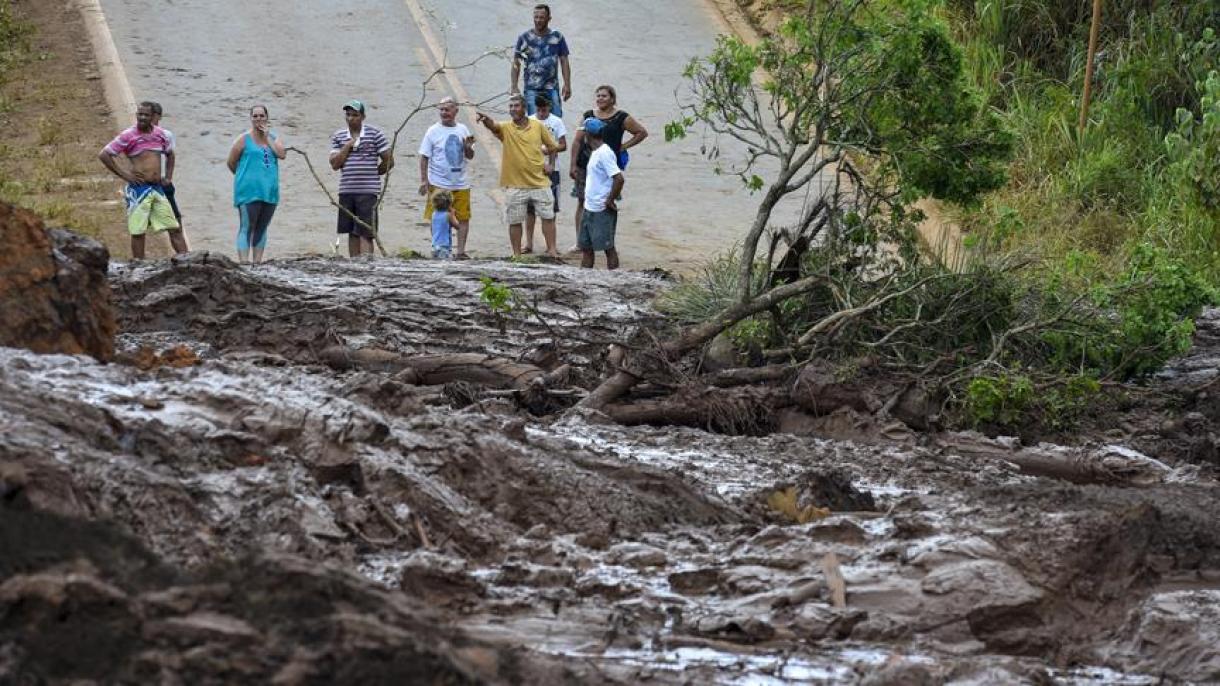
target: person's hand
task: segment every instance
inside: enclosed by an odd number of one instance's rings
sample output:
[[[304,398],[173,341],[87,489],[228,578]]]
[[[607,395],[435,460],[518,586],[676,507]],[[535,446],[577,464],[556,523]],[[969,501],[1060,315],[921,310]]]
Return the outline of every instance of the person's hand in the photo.
[[[470,136],[464,140],[464,145],[467,150],[472,150],[476,144],[476,140],[474,136]]]
[[[617,206],[616,202],[614,198],[609,198],[606,202],[605,208],[610,211],[617,212]]]
[[[572,94],[571,88],[569,85],[565,84],[562,89],[561,94],[562,100],[565,102],[569,100]]]
[[[422,183],[419,187],[419,192],[418,190],[420,196],[426,196],[430,189],[428,183]]]
[[[569,174],[570,178],[574,181],[578,181],[579,179],[578,172],[576,168],[571,168]]]
[[[144,174],[137,170],[131,170],[125,178],[131,183],[137,185],[145,182]]]
[[[476,112],[476,122],[482,124],[486,121],[491,119],[487,115],[481,112]]]
[[[544,164],[544,173],[548,176],[553,172],[553,168],[552,164],[547,160]]]

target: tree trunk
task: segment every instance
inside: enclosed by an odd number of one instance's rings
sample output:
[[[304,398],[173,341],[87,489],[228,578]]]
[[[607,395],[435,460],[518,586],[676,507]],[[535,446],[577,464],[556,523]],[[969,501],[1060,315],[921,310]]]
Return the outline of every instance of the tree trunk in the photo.
[[[410,357],[382,349],[370,348],[356,350],[340,347],[330,347],[319,355],[325,363],[336,369],[356,369],[397,373],[400,381],[414,385],[440,385],[460,381],[496,389],[527,390],[563,375],[558,374],[552,377],[536,366],[515,361],[476,353],[460,353]]]

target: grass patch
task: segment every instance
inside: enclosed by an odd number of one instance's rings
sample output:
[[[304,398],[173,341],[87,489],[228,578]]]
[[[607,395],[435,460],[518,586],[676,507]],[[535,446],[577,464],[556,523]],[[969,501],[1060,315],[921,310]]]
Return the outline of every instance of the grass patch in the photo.
[[[11,0],[0,0],[0,126],[13,133],[0,146],[0,200],[26,207],[43,216],[48,226],[67,226],[82,233],[107,239],[112,252],[122,256],[126,250],[122,210],[112,202],[117,198],[118,181],[110,181],[94,156],[112,135],[109,122],[98,119],[97,103],[105,98],[98,83],[86,80],[74,57],[77,46],[88,39],[81,21],[54,3],[16,3]]]

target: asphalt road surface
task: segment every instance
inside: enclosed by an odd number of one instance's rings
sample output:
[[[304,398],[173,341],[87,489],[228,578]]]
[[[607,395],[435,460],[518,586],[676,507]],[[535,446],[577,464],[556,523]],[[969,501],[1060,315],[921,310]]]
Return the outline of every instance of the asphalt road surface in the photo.
[[[166,107],[163,125],[177,134],[180,155],[175,180],[191,247],[232,253],[238,215],[232,205],[232,178],[224,163],[234,137],[247,128],[249,106],[264,103],[287,144],[306,150],[327,187],[335,193],[339,176],[327,164],[329,135],[344,124],[341,107],[349,98],[360,98],[369,106],[368,122],[390,132],[421,100],[421,84],[438,64],[463,65],[488,51],[506,48],[530,25],[534,0],[369,0],[359,4],[323,0],[101,0],[103,9],[137,100],[158,100]],[[619,105],[647,127],[652,137],[633,150],[617,238],[625,267],[687,269],[732,246],[751,220],[755,201],[734,177],[718,176],[700,153],[701,135],[675,143],[664,142],[664,125],[677,117],[683,69],[691,57],[707,53],[727,27],[708,0],[586,0],[555,4],[552,27],[564,32],[572,49],[573,97],[564,107],[564,120],[573,130],[583,110],[591,108],[595,86],[606,82],[618,88]],[[298,154],[291,153],[281,168],[281,201],[271,227],[268,257],[330,251],[335,238],[335,212]],[[397,164],[382,212],[382,239],[389,250],[407,247],[426,252],[429,242],[418,189],[418,140],[436,114],[426,109],[405,124],[396,148]],[[510,254],[497,188],[500,143],[484,134],[476,146],[470,253],[478,258]],[[430,104],[449,94],[465,103],[495,98],[490,112],[504,119],[510,67],[506,58],[492,57],[432,82],[423,100]],[[560,250],[575,243],[566,154],[559,226]],[[475,131],[473,108],[464,107],[458,119]],[[742,151],[725,144],[725,158]]]

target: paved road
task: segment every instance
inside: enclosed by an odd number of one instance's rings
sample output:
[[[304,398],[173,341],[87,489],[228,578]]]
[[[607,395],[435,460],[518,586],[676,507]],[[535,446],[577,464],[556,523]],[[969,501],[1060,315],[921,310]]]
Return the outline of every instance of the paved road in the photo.
[[[361,97],[370,107],[369,122],[388,130],[397,126],[420,98],[420,84],[448,49],[448,64],[463,64],[487,50],[508,46],[529,24],[533,0],[372,0],[354,4],[320,0],[102,0],[102,5],[137,100],[158,99],[167,108],[164,124],[179,136],[180,160],[176,180],[192,247],[231,252],[236,219],[231,203],[231,177],[223,163],[233,139],[248,124],[247,109],[254,103],[268,104],[274,124],[290,143],[307,151],[330,189],[337,187],[337,177],[326,164],[328,135],[343,124],[341,106],[348,98]],[[627,267],[685,268],[731,246],[751,217],[754,201],[735,179],[717,176],[699,154],[699,136],[680,143],[664,143],[663,125],[677,116],[675,90],[682,87],[681,71],[690,57],[707,52],[725,27],[708,0],[584,0],[579,3],[555,3],[554,27],[564,32],[573,48],[574,95],[564,110],[570,128],[591,104],[595,86],[606,82],[618,87],[619,104],[647,126],[653,136],[633,152],[618,240]],[[270,255],[329,251],[334,238],[334,212],[297,155],[291,155],[283,171],[281,204],[272,227]],[[405,126],[397,151],[398,165],[386,202],[381,233],[388,248],[427,249],[429,235],[421,220],[416,151],[419,137],[435,116],[425,111]],[[506,232],[496,197],[499,144],[486,136],[477,147],[471,253],[486,257],[508,254]],[[479,101],[507,90],[509,63],[495,57],[433,84],[428,102],[450,95]],[[560,234],[561,248],[574,243],[568,181],[565,177]],[[467,108],[461,118],[473,129],[473,112]]]

